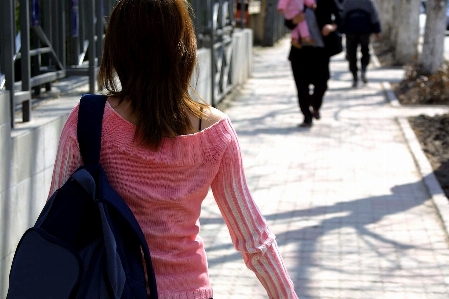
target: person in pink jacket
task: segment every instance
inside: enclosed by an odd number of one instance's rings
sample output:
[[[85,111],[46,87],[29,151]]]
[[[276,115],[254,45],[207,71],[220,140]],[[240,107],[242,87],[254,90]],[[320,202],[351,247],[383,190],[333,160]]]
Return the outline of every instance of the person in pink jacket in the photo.
[[[292,19],[299,14],[304,12],[305,7],[308,7],[312,9],[316,8],[315,0],[279,0],[277,8],[279,12],[284,14],[285,19]],[[314,41],[311,37],[308,24],[306,20],[302,20],[304,21],[299,22],[295,28],[291,30],[292,41],[292,45],[297,48],[301,48],[303,44],[306,45],[313,45]]]
[[[97,81],[108,97],[102,123],[101,152],[100,161],[111,185],[129,205],[141,227],[150,248],[160,299],[208,299],[214,297],[209,278],[205,246],[199,234],[201,206],[210,188],[227,226],[234,246],[240,252],[247,267],[253,271],[267,292],[267,298],[278,299],[297,299],[295,289],[281,257],[275,238],[249,192],[245,177],[237,135],[228,116],[213,107],[193,100],[189,92],[191,76],[196,65],[196,40],[187,0],[120,0],[110,16],[105,37],[103,55]],[[70,114],[62,131],[55,163],[50,194],[63,185],[74,171],[82,164],[77,135],[78,105]]]

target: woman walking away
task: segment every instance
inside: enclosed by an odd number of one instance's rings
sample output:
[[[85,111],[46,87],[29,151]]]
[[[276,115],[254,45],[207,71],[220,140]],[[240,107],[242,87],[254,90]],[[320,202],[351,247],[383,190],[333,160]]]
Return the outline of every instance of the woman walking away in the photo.
[[[110,17],[104,43],[104,51],[98,79],[108,97],[103,118],[100,161],[112,186],[130,206],[144,233],[150,249],[160,298],[208,299],[214,295],[209,279],[205,247],[199,233],[199,220],[202,203],[211,187],[217,204],[228,227],[235,248],[240,251],[247,267],[253,271],[266,290],[269,298],[284,299],[297,298],[293,285],[282,259],[274,236],[251,196],[246,183],[237,135],[227,115],[207,105],[196,102],[189,95],[189,84],[196,61],[196,40],[188,9],[188,2],[184,0],[121,0],[117,4]],[[67,180],[70,174],[82,164],[77,137],[78,105],[70,114],[61,135],[52,181],[51,194]]]

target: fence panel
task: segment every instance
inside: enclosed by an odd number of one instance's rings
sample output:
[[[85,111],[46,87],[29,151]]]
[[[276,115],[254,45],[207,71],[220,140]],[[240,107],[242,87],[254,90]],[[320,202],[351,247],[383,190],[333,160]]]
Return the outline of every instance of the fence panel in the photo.
[[[231,72],[231,62],[233,55],[232,51],[233,47],[232,39],[232,35],[235,29],[235,14],[237,2],[242,0],[190,0],[193,10],[193,19],[196,31],[198,43],[198,47],[204,47],[209,49],[211,57],[211,97],[213,106],[219,103],[230,91],[233,87]]]
[[[38,96],[43,88],[50,91],[52,82],[67,76],[78,75],[89,76],[89,92],[96,92],[96,76],[99,60],[102,52],[103,36],[106,22],[105,15],[109,15],[116,0],[72,0],[68,1],[52,0],[0,0],[1,19],[0,46],[0,89],[6,89],[10,91],[12,127],[14,127],[14,114],[16,107],[22,107],[22,121],[27,123],[31,118],[31,95]]]
[[[26,122],[31,120],[31,100],[33,96],[38,96],[43,88],[50,90],[54,81],[69,76],[89,76],[89,93],[97,91],[96,76],[102,52],[103,36],[107,21],[105,16],[109,15],[117,0],[7,0],[0,0],[0,89],[8,89],[10,93],[12,127],[14,127],[14,115],[17,108],[22,109],[22,121]],[[233,57],[233,31],[245,26],[249,0],[190,0],[199,47],[204,47],[210,50],[211,66],[212,105],[216,105],[233,88],[231,64]]]

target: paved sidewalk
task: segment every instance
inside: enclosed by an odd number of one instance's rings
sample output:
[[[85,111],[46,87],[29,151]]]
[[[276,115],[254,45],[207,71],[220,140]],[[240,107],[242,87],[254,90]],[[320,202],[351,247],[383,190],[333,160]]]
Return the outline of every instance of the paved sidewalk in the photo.
[[[400,117],[419,114],[424,108],[393,107],[387,103],[381,81],[398,81],[403,77],[400,69],[368,69],[369,84],[356,89],[351,88],[351,79],[343,53],[334,57],[331,65],[332,77],[322,110],[322,118],[309,130],[296,127],[302,120],[297,104],[296,91],[287,59],[289,40],[284,40],[272,48],[259,48],[255,50],[254,72],[241,94],[225,111],[230,116],[239,136],[249,188],[277,238],[286,264],[300,298],[420,298],[449,298],[449,245],[446,233],[417,168],[396,119]],[[267,298],[266,293],[253,274],[247,270],[239,253],[235,250],[211,195],[204,204],[201,222],[209,259],[211,279],[215,290],[214,299]],[[427,113],[442,113],[442,109],[430,108]]]

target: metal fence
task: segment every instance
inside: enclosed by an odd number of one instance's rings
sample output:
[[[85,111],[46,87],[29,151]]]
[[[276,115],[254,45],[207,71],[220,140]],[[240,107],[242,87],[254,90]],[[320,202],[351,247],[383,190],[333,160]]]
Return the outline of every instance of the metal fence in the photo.
[[[231,62],[233,54],[232,35],[236,26],[245,27],[244,12],[240,19],[236,22],[235,17],[238,6],[246,0],[190,0],[194,15],[192,16],[195,26],[197,37],[198,47],[204,47],[210,50],[211,58],[211,69],[212,105],[216,104],[222,100],[228,92],[232,89],[233,85],[232,79],[230,75],[231,71]],[[242,5],[244,10],[246,5]]]
[[[0,0],[0,7],[1,14],[0,23],[1,30],[0,35],[0,89],[6,89],[10,91],[12,127],[14,127],[14,113],[17,106],[22,106],[22,122],[28,122],[31,117],[31,98],[35,95],[40,95],[42,87],[49,91],[53,81],[72,75],[81,75],[89,77],[89,88],[91,92],[95,91],[98,62],[102,52],[102,38],[105,26],[104,16],[109,14],[115,0],[70,0],[66,1],[56,0]]]
[[[108,16],[117,0],[0,0],[0,89],[10,90],[12,128],[15,124],[14,117],[17,108],[22,109],[22,121],[26,122],[31,120],[31,99],[41,93],[42,89],[49,91],[56,80],[70,76],[89,76],[89,92],[96,92],[96,76],[102,52],[103,38],[106,22],[105,16]],[[218,103],[232,87],[230,72],[232,56],[232,35],[235,29],[245,27],[245,13],[249,0],[190,0],[199,47],[207,47],[211,51],[212,85],[212,105]]]

